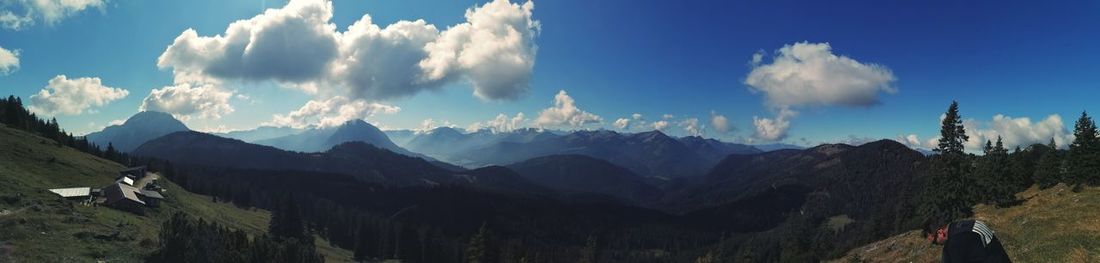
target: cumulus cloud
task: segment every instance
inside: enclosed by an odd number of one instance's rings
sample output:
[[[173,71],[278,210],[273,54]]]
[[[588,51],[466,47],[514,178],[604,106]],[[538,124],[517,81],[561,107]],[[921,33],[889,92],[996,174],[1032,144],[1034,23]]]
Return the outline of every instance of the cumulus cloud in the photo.
[[[711,113],[711,119],[710,123],[714,130],[720,133],[727,133],[732,130],[729,124],[728,118],[723,115],[717,113],[713,111]]]
[[[880,93],[896,93],[897,89],[891,85],[896,79],[891,71],[884,66],[871,63],[863,63],[842,55],[835,55],[829,43],[815,43],[801,42],[781,47],[768,65],[764,63],[763,52],[756,52],[750,62],[752,69],[744,81],[751,91],[763,93],[766,105],[779,113],[773,118],[753,117],[756,128],[756,138],[764,140],[780,140],[786,137],[791,118],[797,115],[796,107],[811,106],[871,106],[879,103],[878,97]]]
[[[458,126],[446,120],[439,121],[429,118],[422,121],[419,129],[415,129],[419,132],[423,132],[432,130],[441,127],[449,127],[453,128]]]
[[[630,119],[622,118],[618,118],[613,124],[615,127],[621,130],[625,130],[629,125],[630,121]]]
[[[654,130],[658,130],[662,131],[666,129],[669,125],[669,123],[668,121],[660,120],[662,121],[658,121],[652,122],[652,126]]]
[[[238,79],[261,80],[271,79],[290,82],[303,82],[321,77],[330,62],[337,57],[338,47],[334,24],[329,23],[332,17],[332,3],[325,1],[314,1],[292,0],[284,8],[268,9],[263,13],[252,18],[231,23],[223,34],[209,37],[201,36],[193,29],[188,29],[178,36],[158,58],[157,65],[161,68],[172,68],[178,82],[207,82],[211,79]]]
[[[328,127],[337,126],[350,120],[363,119],[379,114],[393,114],[399,112],[402,108],[394,106],[371,102],[359,99],[351,99],[344,97],[334,97],[324,100],[311,100],[297,110],[291,112],[286,114],[276,114],[271,121],[263,124],[268,126],[302,128],[310,127],[314,126],[319,127]]]
[[[879,92],[894,93],[898,90],[891,85],[896,79],[888,68],[877,64],[860,62],[845,56],[832,54],[831,46],[827,43],[812,43],[803,42],[783,46],[770,64],[755,65],[744,81],[752,91],[764,93],[768,103],[775,106],[792,106],[813,105],[870,106],[878,103]]]
[[[540,22],[531,19],[535,4],[529,1],[521,5],[510,3],[506,0],[496,0],[479,7],[468,9],[465,14],[467,22],[452,27],[441,33],[438,40],[428,44],[425,48],[430,52],[429,57],[420,63],[428,79],[433,80],[445,79],[448,75],[463,74],[473,83],[476,96],[486,99],[514,99],[526,92],[534,65],[537,48],[534,40],[541,29]]]
[[[469,132],[474,132],[483,129],[488,129],[493,133],[508,132],[522,128],[522,125],[528,120],[522,112],[521,112],[511,117],[503,113],[499,114],[493,119],[482,122],[474,122],[467,126],[466,130]]]
[[[193,117],[208,119],[217,119],[234,111],[228,102],[234,93],[228,91],[224,91],[212,84],[195,84],[183,83],[157,89],[153,89],[140,105],[139,110],[144,111],[157,111],[169,113],[181,120],[188,120]]]
[[[514,4],[504,0],[498,0],[466,10],[466,21],[443,30],[422,20],[397,22],[383,27],[372,23],[370,15],[365,15],[341,33],[332,22],[333,8],[329,0],[291,0],[285,7],[267,10],[262,14],[230,24],[222,35],[200,36],[192,29],[185,30],[158,58],[158,67],[172,70],[178,82],[213,82],[229,79],[252,80],[272,80],[315,93],[374,101],[413,95],[423,90],[438,88],[446,83],[464,79],[473,84],[475,95],[484,99],[513,99],[526,92],[534,64],[537,47],[534,41],[540,29],[538,21],[532,19],[533,3]]]
[[[35,112],[46,115],[56,115],[60,114],[71,115],[76,115],[94,107],[99,107],[127,96],[129,92],[124,89],[105,86],[98,77],[87,77],[71,79],[64,75],[57,75],[49,81],[46,87],[30,97],[31,104],[30,109]]]
[[[698,118],[688,118],[679,122],[678,125],[683,128],[686,133],[692,136],[702,136],[704,133],[705,125],[700,124]]]
[[[105,3],[103,0],[13,0],[0,3],[0,26],[12,30],[21,30],[33,25],[38,21],[42,21],[49,25],[53,25],[68,17],[72,16],[86,9],[93,8],[102,8]]]
[[[602,118],[594,114],[582,110],[577,107],[573,98],[568,95],[565,90],[560,90],[555,97],[553,106],[542,110],[536,120],[536,124],[543,127],[568,127],[577,128],[589,124],[593,124],[602,122]]]
[[[921,147],[925,147],[920,140],[918,135],[914,134],[910,134],[908,135],[898,135],[896,139],[897,141],[907,145],[913,148]]]
[[[967,119],[962,122],[969,138],[964,144],[965,150],[973,152],[982,152],[986,141],[996,141],[999,135],[1002,139],[1005,147],[1010,149],[1018,146],[1024,148],[1032,144],[1047,144],[1053,138],[1060,148],[1065,148],[1075,137],[1058,114],[1052,114],[1043,119],[1036,122],[1027,117],[1015,118],[997,113],[990,121],[985,122],[974,119]],[[935,136],[925,141],[923,146],[929,149],[935,149],[938,145],[939,136]],[[905,138],[907,144],[921,141],[914,133]]]
[[[983,148],[986,141],[996,141],[997,137],[1001,137],[1006,148],[1013,148],[1017,146],[1024,147],[1035,143],[1046,144],[1053,138],[1058,145],[1067,145],[1073,140],[1073,136],[1059,115],[1055,114],[1050,115],[1040,121],[1034,122],[1028,117],[1015,118],[997,113],[989,122],[981,123],[974,120],[967,120],[964,125],[968,128],[969,139],[965,144],[969,150],[978,150]]]
[[[630,115],[631,116],[616,119],[612,124],[616,128],[623,131],[636,131],[650,129],[652,126],[652,124],[646,121],[642,114],[638,113],[634,113]]]
[[[0,47],[0,76],[8,75],[14,72],[19,69],[20,65],[20,58],[19,60],[20,50],[10,50]]]
[[[794,111],[787,108],[781,108],[775,118],[763,118],[756,116],[753,117],[753,122],[756,129],[754,136],[755,138],[768,141],[775,141],[785,139],[788,134],[787,132],[790,127],[789,119],[797,115],[797,112]]]
[[[334,78],[344,83],[352,97],[361,98],[376,98],[381,99],[411,95],[422,90],[436,88],[446,80],[442,79],[428,79],[423,76],[419,63],[429,55],[424,46],[438,38],[439,30],[420,19],[414,22],[401,21],[382,28],[372,23],[369,15],[364,15],[360,20],[349,27],[347,32],[341,34],[341,54],[345,54],[346,59],[337,61]]]

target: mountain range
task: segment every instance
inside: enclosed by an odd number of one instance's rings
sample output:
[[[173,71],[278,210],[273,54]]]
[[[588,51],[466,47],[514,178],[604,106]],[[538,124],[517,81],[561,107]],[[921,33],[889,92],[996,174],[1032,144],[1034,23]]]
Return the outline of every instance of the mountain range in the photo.
[[[271,146],[289,151],[310,152],[319,152],[327,150],[342,143],[357,141],[363,142],[398,153],[410,156],[421,156],[396,145],[378,128],[362,120],[351,120],[337,126],[311,129],[306,129],[295,134],[251,141],[253,143]]]
[[[478,188],[490,188],[503,191],[521,191],[533,193],[546,193],[545,188],[536,185],[508,170],[488,168],[455,172],[441,167],[423,159],[400,154],[359,141],[341,143],[324,152],[310,153],[288,151],[269,146],[259,145],[199,132],[188,131],[174,133],[148,142],[133,151],[134,155],[160,159],[182,164],[213,167],[267,171],[303,171],[349,175],[361,181],[396,186],[468,185]]]
[[[794,233],[817,233],[806,240],[813,243],[835,240],[829,247],[808,249],[818,256],[830,255],[913,227],[913,202],[918,184],[929,164],[925,156],[897,142],[885,140],[860,145],[826,144],[806,149],[761,150],[755,147],[696,137],[673,138],[660,132],[624,133],[603,130],[562,133],[533,129],[504,132],[484,131],[465,133],[449,128],[407,134],[406,147],[425,150],[436,149],[432,154],[483,164],[472,170],[420,157],[396,145],[385,133],[362,121],[350,121],[334,128],[297,130],[271,129],[222,134],[278,143],[285,147],[314,147],[307,151],[294,151],[188,130],[182,125],[169,125],[179,131],[147,140],[129,152],[139,160],[162,160],[186,169],[176,179],[199,180],[187,185],[219,194],[229,184],[238,190],[254,187],[281,189],[319,198],[388,215],[411,209],[408,217],[459,232],[496,217],[496,228],[509,233],[535,233],[525,222],[537,219],[539,225],[579,235],[627,221],[636,223],[620,229],[623,238],[636,237],[639,229],[664,229],[668,235],[653,240],[677,237],[739,247],[748,239],[769,254]],[[149,123],[179,123],[166,114],[142,113],[121,124],[91,137],[127,130],[132,138],[148,138],[165,131],[158,129],[142,130]],[[737,237],[722,241],[707,233],[735,233]],[[561,240],[552,233],[539,233],[541,240]],[[459,225],[438,218],[463,218]],[[603,218],[595,224],[588,220],[592,216]],[[557,229],[551,225],[569,221]],[[471,210],[485,215],[470,215]]]
[[[464,133],[452,128],[443,127],[415,135],[404,147],[450,163],[468,167],[511,164],[538,157],[556,155],[583,155],[605,160],[646,177],[670,178],[703,175],[709,167],[728,154],[740,154],[757,153],[762,151],[751,146],[695,137],[672,138],[659,131],[625,134],[607,130],[575,131],[564,135],[540,129],[521,129],[509,132],[494,132],[483,130],[471,133]]]

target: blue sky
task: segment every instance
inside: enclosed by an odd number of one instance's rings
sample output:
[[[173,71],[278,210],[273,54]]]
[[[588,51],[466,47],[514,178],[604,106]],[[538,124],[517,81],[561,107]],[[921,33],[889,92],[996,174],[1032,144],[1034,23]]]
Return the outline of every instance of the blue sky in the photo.
[[[191,88],[208,88],[221,97],[200,110],[162,101],[160,109],[176,110],[190,127],[201,130],[246,129],[273,122],[275,114],[288,116],[313,100],[332,106],[352,104],[378,110],[373,113],[352,114],[387,128],[420,128],[425,118],[465,128],[478,121],[485,125],[499,114],[525,114],[514,126],[543,126],[561,129],[616,129],[615,120],[631,119],[627,131],[651,130],[655,121],[669,121],[664,132],[680,136],[695,133],[731,141],[760,143],[774,141],[803,144],[889,138],[924,147],[938,132],[938,117],[952,100],[959,100],[964,118],[971,118],[976,141],[1001,135],[1014,145],[1050,139],[1067,140],[1073,122],[1082,110],[1096,111],[1100,78],[1100,3],[1089,1],[1052,3],[979,1],[535,1],[527,19],[537,22],[530,39],[520,39],[515,55],[528,55],[529,70],[498,64],[464,67],[429,85],[397,84],[389,94],[383,81],[370,88],[345,87],[328,77],[314,83],[314,94],[276,72],[210,74],[217,82],[192,83]],[[26,102],[60,74],[68,79],[99,78],[102,87],[126,90],[126,96],[109,96],[100,104],[92,103],[77,113],[46,109],[41,112],[57,117],[66,129],[81,134],[135,114],[152,91],[183,82],[173,72],[193,62],[182,57],[158,68],[158,59],[188,27],[200,38],[223,34],[231,22],[252,19],[269,8],[284,9],[285,1],[108,1],[81,7],[35,6],[14,1],[0,6],[6,12],[29,18],[32,24],[0,28],[0,48],[17,53],[18,66],[6,70],[0,54],[0,92],[21,96]],[[814,98],[777,104],[779,93],[801,88],[785,82],[750,85],[746,78],[755,70],[780,67],[785,45],[795,50],[800,42],[826,55],[849,59],[862,66],[876,65],[886,79],[871,87],[817,86],[827,92],[862,95],[862,100]],[[345,32],[366,13],[381,28],[399,21],[422,19],[440,31],[467,22],[467,9],[486,5],[487,1],[415,1],[334,1],[331,13],[336,32]],[[476,81],[494,78],[473,75],[485,71],[490,76],[518,76],[519,80],[500,87],[523,87],[518,95],[475,95]],[[780,120],[782,108],[793,112],[781,134],[761,134],[754,119]],[[561,89],[574,101],[577,112],[559,107],[543,120],[539,114],[552,106]],[[815,83],[853,83],[835,78],[869,76],[859,72],[827,75]],[[295,61],[305,61],[311,49],[280,52]],[[729,130],[719,131],[711,121],[718,114],[728,119]],[[61,16],[48,17],[43,8],[61,8]],[[310,124],[310,119],[285,120],[282,124]],[[644,127],[631,117],[635,112],[642,115]],[[515,2],[513,11],[523,13],[523,3]],[[753,65],[754,54],[762,54],[762,60]],[[470,39],[475,47],[490,46]],[[490,51],[488,59],[504,56]],[[1047,118],[1056,113],[1061,122]]]

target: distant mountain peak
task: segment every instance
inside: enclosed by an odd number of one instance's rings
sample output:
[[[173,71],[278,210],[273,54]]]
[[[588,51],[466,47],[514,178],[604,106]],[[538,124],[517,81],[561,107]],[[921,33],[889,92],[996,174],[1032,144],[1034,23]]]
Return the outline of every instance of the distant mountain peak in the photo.
[[[653,130],[651,131],[634,134],[634,136],[642,139],[647,141],[658,140],[675,140],[659,130]]]
[[[446,133],[452,133],[461,134],[461,132],[454,128],[450,127],[438,127],[428,131],[429,134]]]
[[[128,152],[148,141],[178,131],[189,131],[190,129],[183,123],[167,113],[152,111],[144,111],[136,114],[127,119],[122,125],[112,125],[105,128],[101,131],[89,133],[84,137],[101,147],[105,147],[110,144],[119,151]]]
[[[884,139],[872,142],[861,145],[855,148],[865,148],[878,149],[886,151],[897,152],[909,152],[911,151],[920,153],[923,155],[924,153],[920,151],[911,148],[899,142],[893,140],[887,139]]]
[[[177,128],[188,129],[182,122],[175,118],[170,114],[157,111],[142,111],[128,118],[122,125],[123,126],[148,124],[167,125],[173,126],[171,128]]]

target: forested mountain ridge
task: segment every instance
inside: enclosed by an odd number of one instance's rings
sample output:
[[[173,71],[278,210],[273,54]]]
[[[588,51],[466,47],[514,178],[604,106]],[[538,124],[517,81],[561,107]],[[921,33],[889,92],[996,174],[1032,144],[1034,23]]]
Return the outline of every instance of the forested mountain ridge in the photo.
[[[324,152],[316,153],[304,153],[287,151],[269,146],[258,145],[198,132],[181,132],[168,135],[146,143],[134,151],[134,155],[170,161],[174,163],[211,167],[273,171],[294,171],[344,174],[352,176],[360,181],[402,186],[450,184],[476,185],[480,187],[490,187],[504,191],[516,191],[531,190],[537,193],[543,190],[532,190],[540,187],[535,186],[513,173],[486,172],[492,170],[455,171],[442,168],[424,159],[403,155],[362,142],[348,142],[339,144]]]

